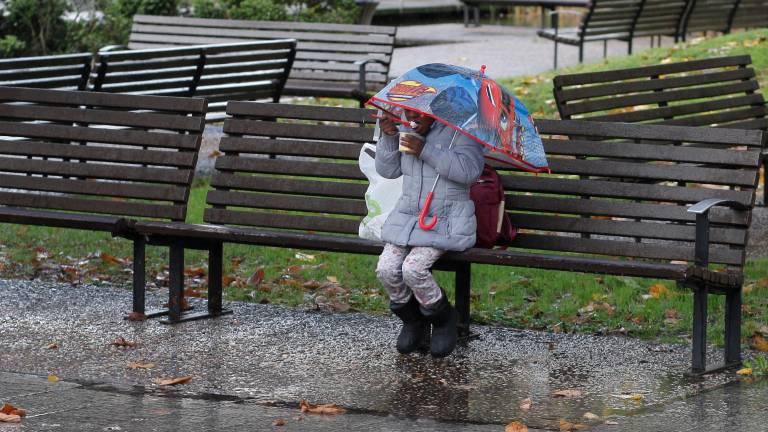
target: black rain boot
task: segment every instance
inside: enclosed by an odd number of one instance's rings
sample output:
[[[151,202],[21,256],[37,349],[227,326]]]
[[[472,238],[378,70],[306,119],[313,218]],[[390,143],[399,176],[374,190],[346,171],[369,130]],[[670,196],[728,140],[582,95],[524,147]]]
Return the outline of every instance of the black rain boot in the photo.
[[[457,328],[458,315],[455,309],[448,300],[444,292],[443,295],[439,301],[428,308],[420,306],[421,312],[432,325],[431,348],[431,353],[433,357],[444,357],[452,353],[456,346],[458,337]]]
[[[397,339],[396,348],[400,353],[405,354],[418,350],[421,351],[426,351],[429,346],[429,324],[421,313],[416,297],[412,295],[409,301],[405,303],[398,303],[390,302],[390,310],[403,321],[403,327]]]

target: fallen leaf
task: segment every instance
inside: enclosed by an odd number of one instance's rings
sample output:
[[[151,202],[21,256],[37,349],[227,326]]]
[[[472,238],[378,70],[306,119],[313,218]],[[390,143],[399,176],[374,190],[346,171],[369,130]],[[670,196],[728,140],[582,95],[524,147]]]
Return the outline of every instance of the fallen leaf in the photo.
[[[736,372],[736,374],[744,376],[748,376],[753,374],[753,369],[751,368],[742,368]]]
[[[263,268],[258,268],[253,274],[247,281],[248,285],[255,286],[253,287],[258,287],[262,282],[265,276],[265,273]]]
[[[665,285],[661,284],[653,284],[649,289],[649,294],[652,298],[656,299],[670,295],[669,294],[669,289]]]
[[[21,421],[21,417],[17,415],[11,415],[0,413],[0,422],[7,423],[20,423]]]
[[[314,255],[307,254],[300,252],[295,253],[295,258],[302,261],[312,261],[316,260]]]
[[[335,284],[338,283],[338,279],[334,276],[327,276],[326,279],[330,282]]]
[[[577,423],[572,423],[562,419],[559,422],[559,429],[561,432],[565,432],[579,430],[585,430],[589,428],[588,426],[583,424]]]
[[[185,384],[191,381],[193,377],[191,375],[179,377],[166,379],[154,379],[155,384],[165,386],[169,386],[176,385]]]
[[[314,405],[303,399],[300,403],[301,412],[305,413],[322,414],[342,414],[346,412],[346,410],[334,404],[326,404]]]
[[[232,267],[236,269],[236,268],[240,266],[244,260],[244,258],[240,256],[235,256],[230,259],[230,261],[232,265]]]
[[[131,321],[143,321],[147,320],[147,316],[143,313],[137,312],[130,312],[125,318],[126,320]]]
[[[618,425],[619,423],[615,421],[613,421],[609,420],[604,423],[604,424],[609,425]]]
[[[155,367],[155,364],[151,363],[135,362],[130,362],[127,367],[131,369],[150,369]]]
[[[314,290],[317,289],[323,285],[318,281],[313,279],[313,280],[306,281],[302,286],[306,289],[310,290]]]
[[[565,389],[561,390],[558,390],[552,393],[552,397],[557,398],[573,398],[580,397],[584,394],[581,390],[575,389]]]
[[[60,346],[56,343],[52,343],[47,346],[47,349],[51,349],[52,350],[60,348],[58,347]]]
[[[223,154],[225,154],[218,150],[214,150],[207,156],[210,158],[216,158],[222,156]]]
[[[128,341],[124,338],[123,337],[119,337],[116,339],[110,344],[117,347],[126,348],[134,348],[138,345],[137,344],[136,342]]]
[[[514,421],[506,425],[505,430],[505,432],[528,432],[528,429],[526,425],[518,421]]]
[[[636,394],[615,394],[612,396],[622,399],[628,400],[632,400],[638,402],[643,401],[645,397],[643,396],[645,395],[634,393]]]
[[[531,398],[527,398],[521,401],[519,406],[523,411],[527,411],[531,409],[532,403],[532,402]]]
[[[749,341],[750,346],[755,349],[762,352],[768,352],[768,340],[759,334],[754,334]]]
[[[25,417],[27,412],[23,409],[18,408],[10,404],[6,403],[0,409],[0,413],[8,415],[15,415],[21,417]]]
[[[197,267],[193,268],[185,268],[184,271],[184,275],[190,277],[202,277],[206,275],[206,271],[204,268],[200,267]]]
[[[587,412],[583,414],[583,418],[590,420],[599,420],[600,417],[599,416],[595,414],[590,412]]]
[[[102,261],[107,264],[114,265],[120,265],[125,264],[125,260],[123,260],[112,255],[104,252],[102,252],[99,256]]]
[[[53,382],[54,383],[59,381],[59,378],[54,374],[49,374],[47,378],[49,382]]]
[[[284,419],[276,419],[273,423],[274,426],[285,426],[286,422]]]

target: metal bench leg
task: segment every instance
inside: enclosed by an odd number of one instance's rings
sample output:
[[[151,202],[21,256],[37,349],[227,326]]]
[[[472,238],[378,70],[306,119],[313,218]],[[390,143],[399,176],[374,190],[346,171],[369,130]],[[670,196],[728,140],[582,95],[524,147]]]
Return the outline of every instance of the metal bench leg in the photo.
[[[768,184],[765,183],[768,181],[768,155],[762,155],[763,177],[764,182],[763,185],[763,201],[762,205],[768,207]]]
[[[457,328],[459,338],[465,340],[474,338],[470,331],[470,307],[471,273],[471,263],[462,263],[457,265],[455,277],[455,305],[458,315],[458,323]]]
[[[469,7],[466,5],[464,5],[463,10],[463,20],[465,28],[469,27]]]
[[[742,295],[740,286],[737,290],[729,291],[726,295],[725,337],[725,362],[726,366],[733,366],[741,363],[741,317]]]
[[[583,63],[584,55],[584,44],[582,43],[580,44],[579,45],[579,64]]]
[[[604,59],[607,58],[607,40],[604,40],[603,43],[603,55]]]
[[[233,313],[231,309],[222,309],[222,303],[223,289],[222,285],[223,267],[223,245],[220,241],[212,245],[209,250],[209,266],[208,289],[208,315],[214,317]]]
[[[557,70],[558,66],[558,42],[556,41],[554,41],[554,69]]]
[[[474,23],[475,27],[480,27],[480,10],[479,5],[478,7],[474,7]]]
[[[133,312],[140,314],[145,314],[145,295],[146,289],[145,266],[145,253],[146,239],[142,236],[137,236],[133,242]]]
[[[184,249],[182,244],[175,242],[170,247],[169,278],[169,284],[168,321],[172,323],[180,322],[184,298]]]
[[[692,344],[693,348],[692,357],[692,364],[691,373],[696,374],[703,373],[706,368],[706,355],[707,317],[708,289],[705,287],[695,287],[694,292],[693,331],[693,337]]]

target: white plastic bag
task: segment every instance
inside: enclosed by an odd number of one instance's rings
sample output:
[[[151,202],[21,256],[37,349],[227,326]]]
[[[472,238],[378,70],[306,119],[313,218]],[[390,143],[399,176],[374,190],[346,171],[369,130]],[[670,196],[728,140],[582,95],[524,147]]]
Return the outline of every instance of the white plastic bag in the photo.
[[[387,218],[397,203],[402,193],[402,176],[396,179],[385,179],[376,172],[375,165],[375,155],[376,147],[372,144],[364,144],[361,150],[359,158],[359,167],[369,180],[369,186],[366,192],[365,197],[368,213],[359,226],[359,237],[366,239],[380,241],[383,226]]]

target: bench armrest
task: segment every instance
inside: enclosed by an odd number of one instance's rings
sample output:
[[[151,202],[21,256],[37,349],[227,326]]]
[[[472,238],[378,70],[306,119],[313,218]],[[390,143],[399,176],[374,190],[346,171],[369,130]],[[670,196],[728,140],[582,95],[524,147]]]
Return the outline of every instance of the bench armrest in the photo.
[[[689,207],[687,211],[696,215],[695,248],[695,264],[700,267],[707,267],[709,254],[709,233],[710,229],[709,213],[712,207],[719,206],[726,206],[738,210],[748,210],[750,207],[739,202],[725,199],[712,198],[701,201]]]
[[[99,49],[99,52],[107,52],[114,51],[123,50],[127,49],[127,46],[123,45],[109,45],[103,47]]]
[[[359,67],[359,76],[358,89],[362,95],[367,93],[366,70],[368,63],[377,63],[385,66],[388,64],[382,60],[378,59],[364,59],[353,62]]]
[[[555,10],[557,9],[547,12],[550,18],[550,22],[552,23],[552,27],[555,31],[556,36],[558,34],[559,26],[559,17],[561,14],[578,16],[582,17],[585,13],[583,11],[565,10]]]

